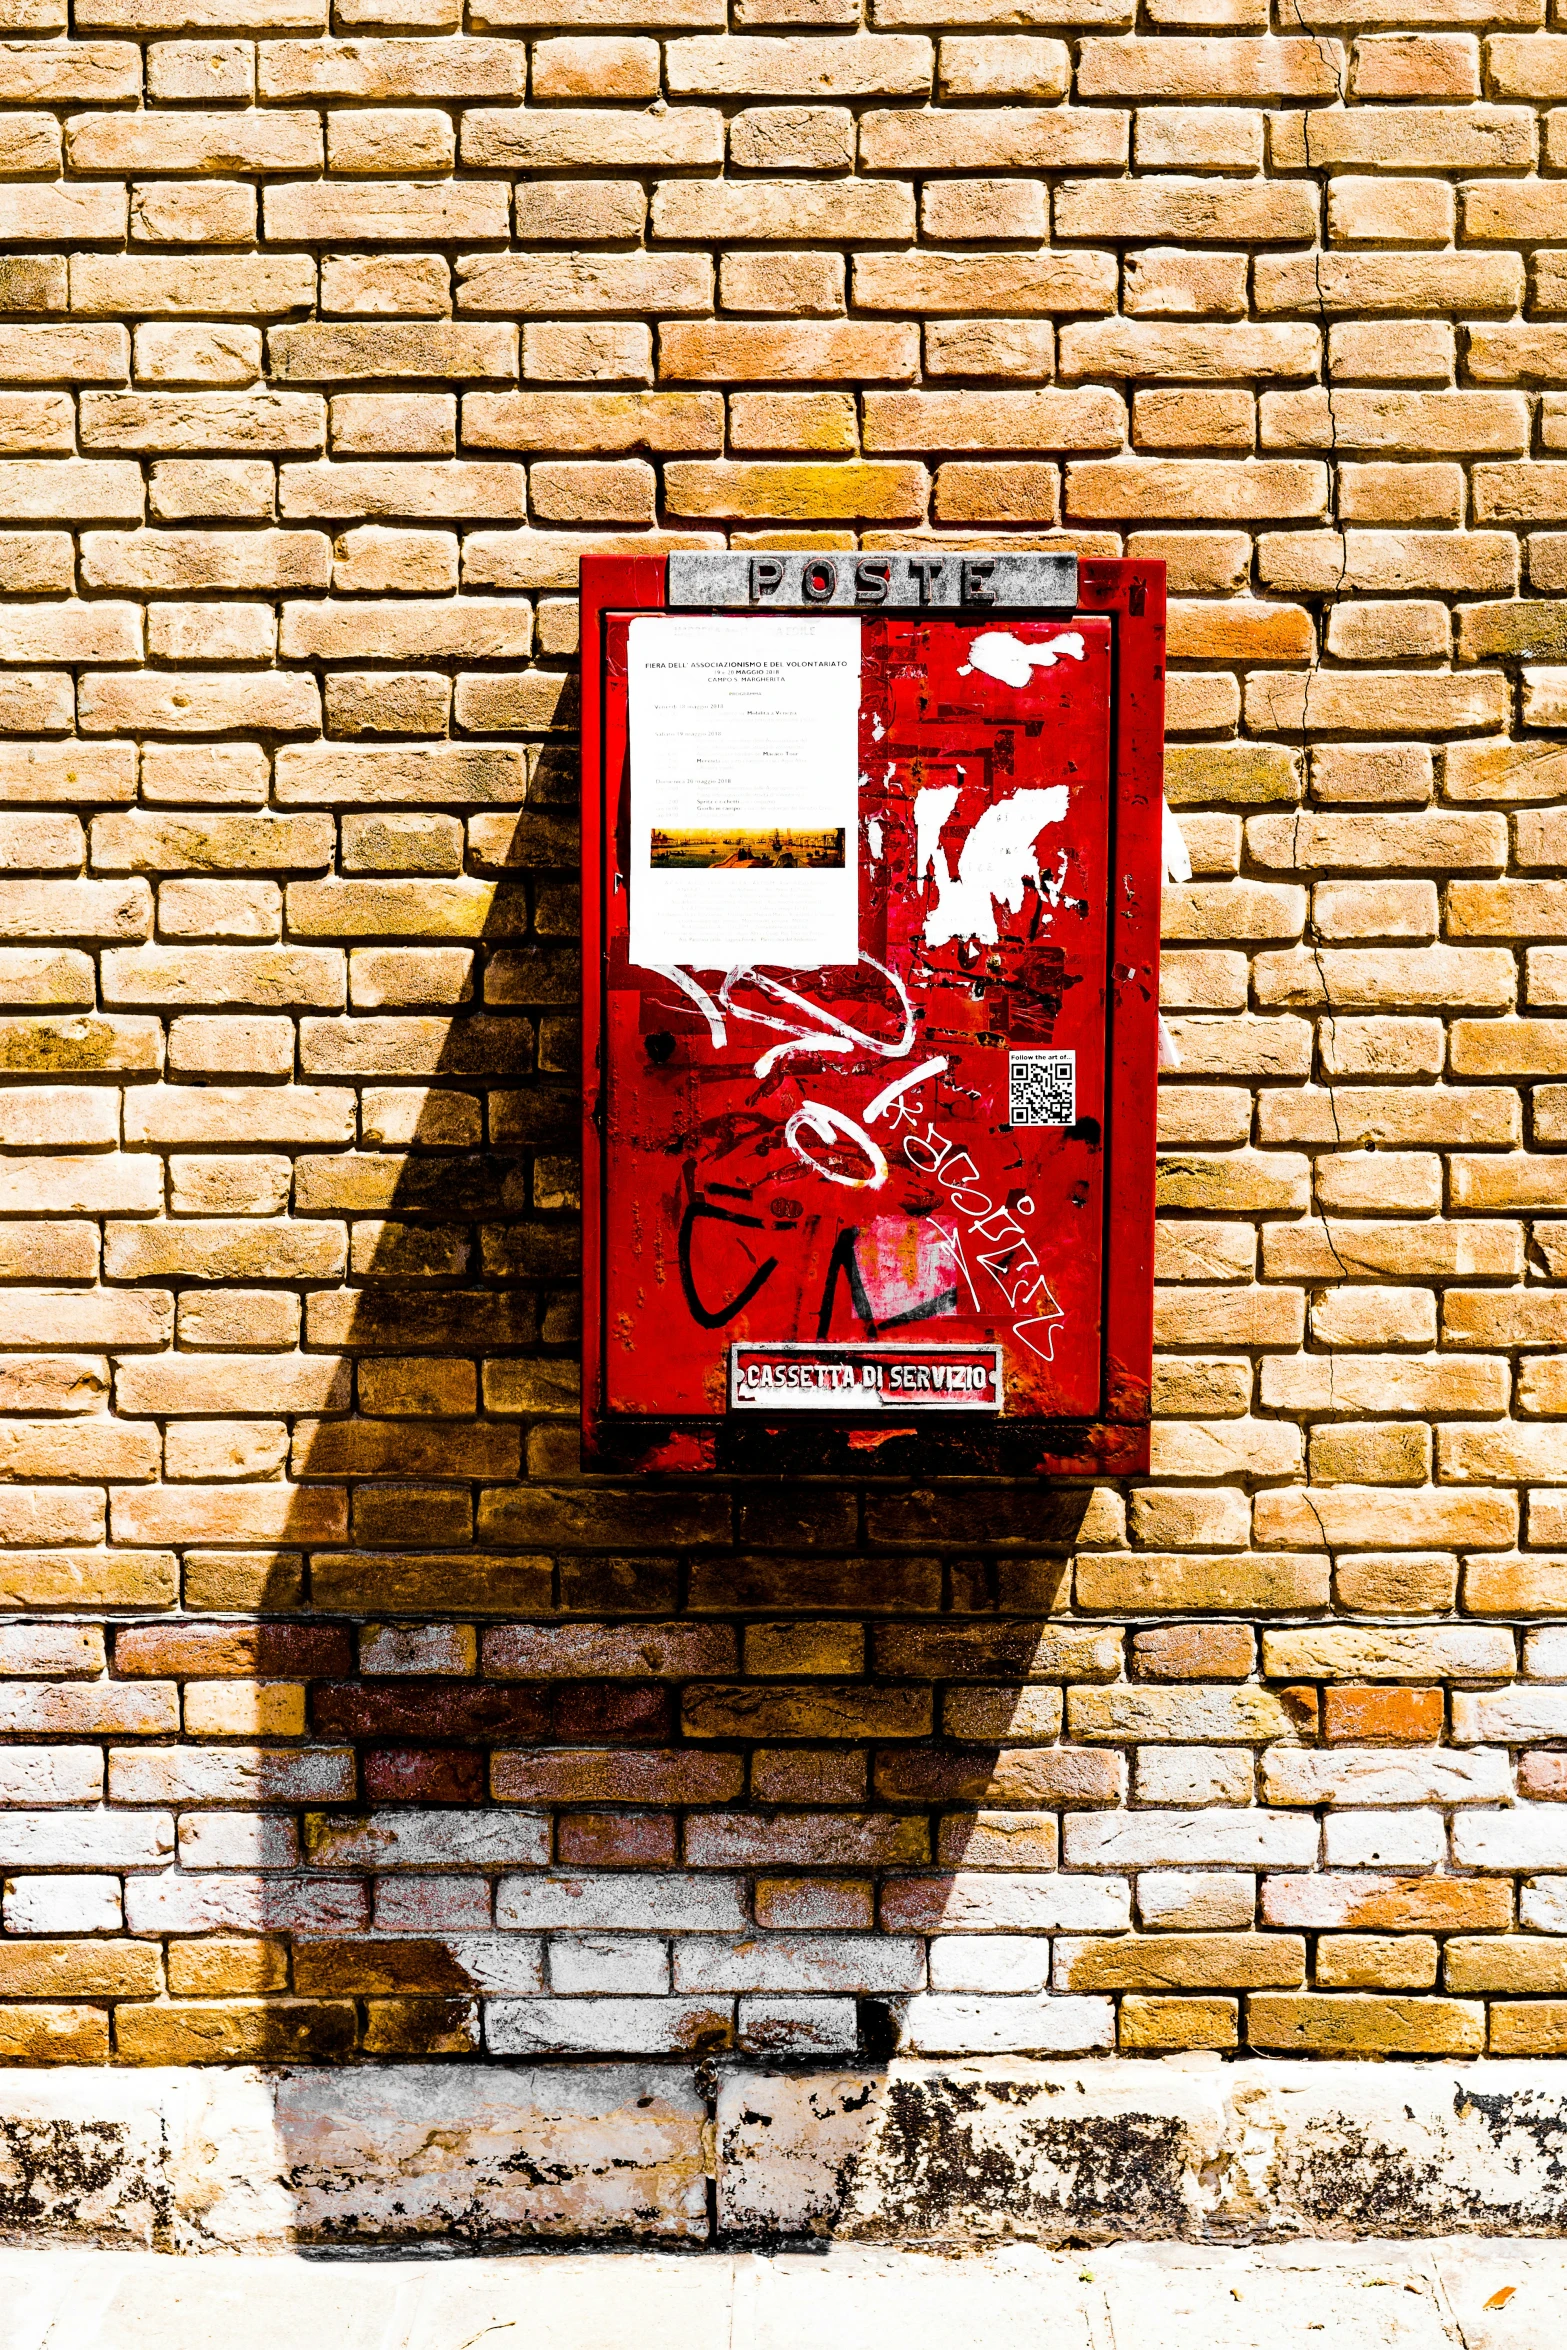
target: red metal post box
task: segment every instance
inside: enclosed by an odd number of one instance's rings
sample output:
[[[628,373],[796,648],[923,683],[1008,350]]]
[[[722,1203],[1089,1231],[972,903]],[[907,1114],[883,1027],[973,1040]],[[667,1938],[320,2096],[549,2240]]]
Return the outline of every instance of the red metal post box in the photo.
[[[1165,596],[1162,564],[913,551],[888,555],[695,553],[583,560],[584,1438],[589,1466],[629,1470],[1125,1473],[1147,1469],[1151,1350]]]

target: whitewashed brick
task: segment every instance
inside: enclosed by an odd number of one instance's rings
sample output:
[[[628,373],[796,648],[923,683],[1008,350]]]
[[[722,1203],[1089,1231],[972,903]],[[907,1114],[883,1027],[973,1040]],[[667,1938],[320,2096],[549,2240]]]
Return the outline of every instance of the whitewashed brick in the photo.
[[[369,1897],[361,1884],[348,1881],[302,1882],[285,1877],[168,1873],[160,1876],[128,1878],[126,1885],[126,1927],[133,1935],[292,1932],[325,1934],[351,1931],[368,1923]]]
[[[1506,1689],[1474,1692],[1455,1692],[1453,1699],[1453,1735],[1456,1742],[1482,1741],[1520,1746],[1538,1740],[1557,1740],[1567,1736],[1567,1689],[1514,1687]]]
[[[911,2052],[932,2054],[1059,2053],[1108,2049],[1113,2045],[1115,2026],[1114,2002],[1106,1998],[1045,1996],[1035,1997],[964,1997],[954,1994],[926,1993],[910,2001],[903,2020],[903,2046]]]
[[[472,1869],[476,1867],[512,1868],[547,1865],[551,1848],[548,1816],[519,1810],[410,1809],[380,1811],[364,1816],[311,1815],[306,1821],[305,1842],[311,1866],[340,1871],[356,1868]]]
[[[1335,1811],[1325,1822],[1324,1841],[1326,1864],[1331,1868],[1373,1868],[1385,1870],[1424,1870],[1442,1865],[1447,1853],[1447,1835],[1443,1818],[1434,1811],[1390,1810],[1379,1812]]]
[[[550,1988],[562,1996],[607,1993],[662,1996],[671,1990],[669,1945],[661,1939],[610,1934],[602,1935],[551,1935],[547,1944]]]
[[[918,1941],[881,1935],[802,1934],[761,1936],[739,1941],[704,1936],[676,1941],[673,1951],[675,1988],[679,1991],[817,1991],[896,1992],[917,1990],[925,1980],[925,1953]]]
[[[743,1879],[620,1872],[595,1875],[555,1875],[538,1878],[502,1878],[496,1890],[496,1920],[501,1927],[538,1932],[616,1932],[685,1934],[744,1929],[747,1923]]]
[[[1071,1878],[1054,1875],[1015,1875],[999,1872],[894,1880],[883,1888],[880,1916],[883,1929],[933,1933],[944,1931],[1015,1933],[1116,1930],[1130,1924],[1130,1888],[1124,1878]]]
[[[1452,1825],[1453,1858],[1460,1867],[1491,1871],[1567,1868],[1567,1806],[1517,1803],[1507,1810],[1480,1809],[1458,1813]]]
[[[174,1850],[174,1820],[166,1813],[147,1811],[131,1813],[57,1811],[32,1814],[16,1810],[0,1814],[0,1867],[8,1871],[47,1868],[67,1870],[142,1869],[163,1867]]]
[[[1567,1936],[1567,1877],[1540,1876],[1522,1884],[1519,1893],[1519,1919],[1522,1926],[1535,1932]]]
[[[737,2004],[737,2043],[744,2052],[757,2055],[828,2056],[853,2055],[858,2042],[858,2012],[855,2000],[843,1998],[751,1998],[741,1998]]]
[[[234,1870],[245,1872],[299,1867],[301,1856],[299,1829],[293,1817],[277,1813],[211,1811],[207,1812],[184,1812],[179,1816],[177,1850],[181,1867],[190,1870]]]
[[[1264,1800],[1275,1803],[1380,1805],[1493,1803],[1511,1798],[1511,1773],[1506,1753],[1460,1753],[1441,1748],[1409,1749],[1374,1748],[1361,1750],[1270,1752],[1262,1758]]]
[[[115,1933],[123,1924],[120,1878],[111,1876],[38,1876],[6,1879],[0,1904],[5,1932],[22,1935],[59,1935]]]
[[[544,1998],[488,2001],[485,2012],[485,2042],[492,2053],[501,2055],[562,2054],[682,2054],[723,2047],[729,2039],[730,2004],[695,2000],[604,1997],[591,1999]]]
[[[1231,1864],[1253,1867],[1310,1867],[1317,1857],[1317,1824],[1282,1811],[1258,1810],[1166,1811],[1114,1815],[1070,1814],[1063,1824],[1063,1857],[1067,1867],[1116,1869],[1128,1867]]]
[[[1050,1979],[1051,1943],[1046,1936],[940,1935],[931,1940],[928,1953],[930,1991],[1000,1994],[1045,1991]]]

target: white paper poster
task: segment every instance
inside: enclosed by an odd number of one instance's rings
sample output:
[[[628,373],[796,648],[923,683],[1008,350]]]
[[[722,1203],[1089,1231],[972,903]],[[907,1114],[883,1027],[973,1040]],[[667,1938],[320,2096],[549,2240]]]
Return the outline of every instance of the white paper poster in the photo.
[[[725,971],[744,963],[799,967],[854,964],[858,956],[857,806],[861,628],[856,618],[649,617],[633,620],[629,628],[630,856],[629,955],[634,964]]]

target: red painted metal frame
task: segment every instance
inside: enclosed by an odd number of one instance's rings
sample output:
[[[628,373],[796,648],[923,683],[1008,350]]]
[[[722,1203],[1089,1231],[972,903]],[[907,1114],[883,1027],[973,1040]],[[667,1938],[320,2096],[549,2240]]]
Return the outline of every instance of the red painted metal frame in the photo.
[[[1078,612],[1110,617],[1115,641],[1110,861],[1113,884],[1107,1043],[1104,1370],[1100,1413],[1091,1420],[1011,1424],[1004,1450],[986,1459],[982,1445],[950,1463],[964,1473],[1001,1469],[1070,1477],[1146,1472],[1152,1364],[1158,984],[1162,832],[1166,588],[1163,563],[1084,559],[1079,566]],[[605,895],[621,779],[605,772],[604,615],[666,608],[666,557],[585,557],[581,563],[583,1077],[583,1437],[585,1466],[625,1471],[702,1473],[725,1468],[850,1468],[845,1436],[822,1418],[783,1441],[770,1429],[765,1450],[754,1450],[731,1424],[631,1420],[603,1411],[604,1330],[603,1199],[607,1175],[603,1118]],[[916,1436],[853,1458],[854,1474],[927,1473],[932,1463]]]
[[[603,658],[603,616],[606,610],[664,609],[667,559],[587,556],[580,565],[581,729],[582,1144],[582,1401],[584,1457],[591,1462],[598,1449],[599,1400],[602,1392],[604,1303],[602,1208],[604,1176],[603,1057],[606,880],[610,869],[605,824],[611,787],[604,771],[605,664]]]
[[[1101,1421],[1084,1429],[1081,1446],[1046,1452],[1038,1465],[1043,1473],[1146,1472],[1152,1370],[1160,904],[1163,875],[1163,782],[1166,579],[1164,562],[1082,560],[1079,566],[1078,610],[1109,615],[1116,621],[1116,689],[1112,749],[1111,869],[1114,881],[1107,1061],[1105,1375]]]

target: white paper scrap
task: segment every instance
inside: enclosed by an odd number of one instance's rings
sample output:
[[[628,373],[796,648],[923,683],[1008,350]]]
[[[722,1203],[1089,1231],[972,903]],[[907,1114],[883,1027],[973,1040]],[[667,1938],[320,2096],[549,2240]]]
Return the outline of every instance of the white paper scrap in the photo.
[[[1193,874],[1190,852],[1178,823],[1166,800],[1163,804],[1162,831],[1162,851],[1165,879],[1177,884],[1191,881]]]

